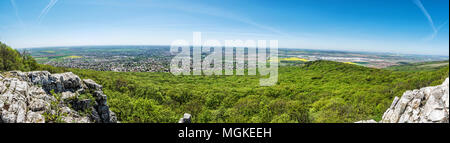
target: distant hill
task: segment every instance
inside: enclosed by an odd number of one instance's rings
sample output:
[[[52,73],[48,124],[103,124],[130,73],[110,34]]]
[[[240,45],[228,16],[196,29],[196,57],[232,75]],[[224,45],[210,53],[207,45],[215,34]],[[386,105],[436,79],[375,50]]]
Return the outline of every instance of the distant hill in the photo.
[[[446,61],[435,61],[429,62],[411,63],[401,63],[401,65],[388,67],[384,69],[390,70],[397,71],[407,71],[411,72],[418,71],[429,71],[436,70],[449,65],[449,61],[448,60]]]

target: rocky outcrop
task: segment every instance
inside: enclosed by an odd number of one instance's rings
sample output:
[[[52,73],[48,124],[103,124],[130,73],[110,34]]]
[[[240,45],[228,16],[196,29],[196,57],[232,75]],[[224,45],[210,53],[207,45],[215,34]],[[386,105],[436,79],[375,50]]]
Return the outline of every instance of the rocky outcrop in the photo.
[[[178,123],[191,123],[191,115],[187,113],[185,113],[182,119],[181,117]]]
[[[369,120],[365,120],[356,122],[354,123],[378,123],[374,120],[373,119]]]
[[[449,123],[449,78],[447,78],[443,84],[438,86],[428,87],[423,88],[410,91],[406,91],[401,98],[395,97],[393,102],[384,114],[380,123]],[[373,120],[369,120],[367,121],[360,121],[355,123],[377,123]]]
[[[0,123],[41,123],[62,122],[73,123],[71,122],[82,123],[112,123],[117,122],[117,118],[113,112],[109,110],[107,103],[107,96],[102,92],[102,87],[91,80],[82,80],[76,75],[72,73],[51,74],[45,71],[27,72],[12,71],[4,73],[0,77]]]
[[[447,78],[443,84],[438,86],[431,87],[427,87],[420,89],[405,92],[401,98],[396,97],[393,102],[389,109],[385,112],[382,118],[381,122],[386,123],[449,123],[449,79]]]

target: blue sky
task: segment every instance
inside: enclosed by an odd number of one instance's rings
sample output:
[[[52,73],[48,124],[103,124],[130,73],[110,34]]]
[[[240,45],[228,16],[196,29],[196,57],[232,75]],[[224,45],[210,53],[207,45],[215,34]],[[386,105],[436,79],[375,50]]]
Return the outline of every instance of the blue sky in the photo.
[[[449,49],[449,0],[443,0],[276,0],[0,0],[0,40],[15,48],[24,48],[54,46],[98,45],[169,45],[172,41],[180,39],[192,41],[192,32],[202,32],[203,39],[230,40],[279,40],[280,48],[322,49],[356,51],[366,51],[417,54],[448,55]]]

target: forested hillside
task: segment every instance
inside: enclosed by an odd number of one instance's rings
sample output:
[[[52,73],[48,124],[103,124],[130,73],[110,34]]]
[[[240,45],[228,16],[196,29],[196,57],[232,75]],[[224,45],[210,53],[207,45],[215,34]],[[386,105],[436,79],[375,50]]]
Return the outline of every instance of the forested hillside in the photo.
[[[54,67],[48,65],[44,65],[38,64],[34,58],[28,53],[24,50],[21,54],[18,50],[13,49],[7,45],[0,42],[0,71],[10,71],[14,70],[27,71],[34,71],[41,70],[48,71],[54,73],[60,73],[66,71],[64,68],[60,68]]]
[[[21,54],[17,51],[3,44],[0,44],[0,71],[20,70],[24,71],[35,70],[45,70],[54,73],[71,71],[85,79],[92,79],[103,86],[105,94],[108,95],[108,104],[121,122],[170,123],[177,122],[184,112],[192,114],[192,121],[197,123],[302,123],[343,122],[353,122],[361,120],[372,119],[380,120],[384,112],[389,106],[395,96],[400,96],[407,90],[416,89],[427,86],[441,84],[448,75],[449,69],[448,64],[431,70],[405,71],[396,71],[370,68],[349,64],[327,61],[316,61],[294,66],[279,67],[279,82],[274,87],[259,87],[259,76],[175,76],[169,73],[156,72],[152,73],[136,72],[110,72],[76,69],[67,69],[38,64],[26,53]]]
[[[30,55],[25,52],[21,54],[16,50],[0,42],[0,71],[6,71],[17,70],[28,71],[38,69],[38,65],[34,59]]]
[[[110,99],[108,100],[112,111],[116,113],[119,120],[123,122],[176,122],[185,112],[193,114],[193,122],[202,123],[220,122],[233,123],[237,122],[268,123],[305,123],[336,122],[353,122],[366,119],[372,119],[380,120],[383,113],[389,106],[395,96],[401,96],[404,91],[422,87],[441,84],[448,75],[449,67],[448,65],[438,70],[417,72],[401,72],[369,68],[353,65],[327,61],[309,62],[302,66],[279,67],[279,81],[277,85],[270,87],[259,87],[259,76],[174,76],[169,73],[105,72],[75,69],[69,69],[83,78],[91,78],[104,86],[104,90]]]

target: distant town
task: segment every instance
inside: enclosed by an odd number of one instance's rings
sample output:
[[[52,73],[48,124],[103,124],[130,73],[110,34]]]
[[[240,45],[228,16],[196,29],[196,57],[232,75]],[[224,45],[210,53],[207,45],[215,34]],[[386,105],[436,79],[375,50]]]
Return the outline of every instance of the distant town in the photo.
[[[170,52],[169,46],[84,46],[82,47],[61,47],[41,48],[21,49],[28,51],[40,63],[58,67],[73,68],[88,69],[100,71],[131,72],[170,72],[169,67],[171,60],[174,56]],[[337,51],[312,50],[294,49],[279,49],[279,58],[280,66],[297,65],[310,61],[323,60],[327,60],[375,68],[383,68],[410,63],[448,60],[447,56],[406,55],[382,53],[351,52]]]

